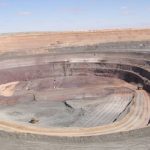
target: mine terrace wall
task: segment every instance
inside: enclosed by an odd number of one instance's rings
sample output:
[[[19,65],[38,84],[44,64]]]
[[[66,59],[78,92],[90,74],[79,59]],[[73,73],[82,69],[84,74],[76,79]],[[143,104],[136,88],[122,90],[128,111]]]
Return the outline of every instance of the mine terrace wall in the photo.
[[[23,67],[13,68],[0,70],[0,83],[3,84],[10,82],[19,81],[25,81],[49,77],[72,76],[85,76],[90,75],[103,76],[114,77],[119,78],[131,83],[133,82],[139,84],[137,83],[141,83],[144,87],[144,89],[150,92],[150,81],[149,83],[150,76],[150,72],[147,70],[138,66],[135,66],[123,64],[119,64],[101,63],[80,63],[60,62],[54,62],[56,63],[51,63],[43,65],[39,65]]]

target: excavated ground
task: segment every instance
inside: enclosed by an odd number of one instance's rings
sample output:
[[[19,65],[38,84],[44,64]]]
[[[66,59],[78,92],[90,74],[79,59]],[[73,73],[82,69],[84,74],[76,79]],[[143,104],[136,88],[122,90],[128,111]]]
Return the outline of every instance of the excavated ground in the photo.
[[[73,47],[49,49],[49,47],[41,47],[43,53],[39,55],[40,53],[34,54],[38,44],[33,45],[29,45],[28,49],[19,51],[20,46],[14,43],[14,51],[11,47],[11,45],[8,41],[8,52],[4,53],[2,52],[0,56],[0,133],[0,144],[5,143],[2,149],[19,149],[23,150],[27,148],[32,149],[68,149],[128,149],[149,149],[150,131],[150,99],[149,95],[150,91],[150,44],[147,33],[143,41],[127,41],[127,36],[125,42],[121,41],[117,42],[113,40],[109,43],[83,46]],[[2,41],[0,48],[6,46]],[[30,54],[29,50],[35,48]],[[138,35],[131,32],[133,36]],[[2,38],[10,39],[7,36]],[[22,146],[18,146],[21,141]],[[71,46],[73,42],[70,40]],[[79,45],[82,44],[83,40]],[[143,31],[138,31],[143,33]]]
[[[28,81],[14,82],[0,85],[1,95],[0,101],[1,103],[1,114],[0,119],[16,121],[19,123],[24,123],[27,125],[31,125],[30,120],[35,117],[38,121],[37,126],[50,127],[73,127],[71,126],[80,127],[90,127],[97,126],[114,122],[118,117],[126,108],[131,102],[133,98],[134,92],[128,88],[127,84],[120,80],[101,77],[90,76],[79,76],[61,77],[38,79]]]
[[[136,98],[139,93],[138,87],[149,92],[150,88],[149,55],[149,53],[143,53],[135,52],[134,54],[129,52],[124,53],[120,52],[97,52],[87,53],[81,52],[76,54],[59,54],[36,56],[12,59],[5,59],[0,62],[1,69],[0,70],[0,114],[0,120],[7,122],[11,121],[24,126],[33,127],[51,128],[62,127],[76,127],[86,128],[112,124],[121,120],[131,112],[131,108],[135,105]],[[144,116],[142,124],[132,125],[131,128],[124,128],[129,130],[147,126],[150,118],[149,107],[149,97],[147,101],[148,106],[147,115]],[[135,63],[131,65],[131,61]],[[107,134],[107,131],[103,132]]]

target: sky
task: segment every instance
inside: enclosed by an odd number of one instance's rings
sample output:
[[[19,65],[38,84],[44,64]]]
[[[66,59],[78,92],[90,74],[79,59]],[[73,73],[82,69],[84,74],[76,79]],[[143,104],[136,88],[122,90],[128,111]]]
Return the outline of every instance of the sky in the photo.
[[[150,27],[150,0],[0,0],[0,33],[18,32],[51,31],[59,31],[94,30],[104,29],[119,28],[145,28]]]

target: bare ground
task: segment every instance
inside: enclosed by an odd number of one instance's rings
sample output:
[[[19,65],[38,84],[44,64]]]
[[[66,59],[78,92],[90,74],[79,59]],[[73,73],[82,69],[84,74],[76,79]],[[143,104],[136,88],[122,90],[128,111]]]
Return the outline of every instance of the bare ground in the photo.
[[[95,150],[100,149],[120,149],[125,150],[127,149],[146,150],[150,149],[150,130],[149,126],[150,118],[150,100],[149,96],[150,88],[150,52],[149,54],[150,42],[149,29],[143,29],[139,30],[133,29],[127,30],[117,30],[90,32],[64,33],[37,33],[21,34],[1,35],[0,38],[0,127],[0,140],[1,148],[6,150],[19,149],[17,150],[33,149],[37,150],[41,149],[45,150],[52,149],[91,149]]]

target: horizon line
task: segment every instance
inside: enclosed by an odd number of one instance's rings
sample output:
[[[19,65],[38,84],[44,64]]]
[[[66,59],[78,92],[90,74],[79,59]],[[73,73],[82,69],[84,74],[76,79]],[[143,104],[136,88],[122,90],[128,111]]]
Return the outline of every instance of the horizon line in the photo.
[[[121,27],[117,27],[119,28],[113,27],[115,28],[111,28],[95,29],[87,29],[83,30],[85,29],[81,30],[80,29],[78,30],[79,29],[75,30],[58,30],[54,31],[56,30],[52,31],[48,30],[46,31],[42,30],[44,31],[41,30],[37,31],[24,31],[20,32],[22,31],[17,32],[13,31],[15,32],[11,31],[13,32],[8,32],[0,33],[0,36],[5,35],[21,34],[34,34],[38,33],[36,34],[41,33],[65,33],[78,32],[82,32],[80,33],[85,32],[95,32],[108,31],[123,30],[150,30],[150,27],[134,27],[136,28],[132,27],[127,27],[129,28]]]

